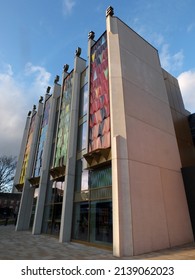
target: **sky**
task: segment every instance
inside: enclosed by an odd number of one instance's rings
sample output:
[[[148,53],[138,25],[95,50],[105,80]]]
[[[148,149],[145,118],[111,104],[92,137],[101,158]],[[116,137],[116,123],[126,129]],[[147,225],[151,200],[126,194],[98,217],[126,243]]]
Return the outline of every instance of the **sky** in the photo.
[[[27,114],[32,108],[33,104],[37,105],[40,95],[44,96],[47,87],[52,85],[56,75],[61,76],[64,64],[68,64],[72,70],[76,48],[81,46],[83,59],[87,59],[87,44],[89,31],[94,31],[97,39],[106,29],[105,14],[107,7],[111,6],[115,9],[113,13],[138,33],[158,50],[162,67],[178,79],[186,109],[193,113],[195,112],[195,57],[194,53],[195,43],[195,0],[189,0],[119,0],[108,1],[92,0],[23,0],[0,0],[0,155],[18,155]]]

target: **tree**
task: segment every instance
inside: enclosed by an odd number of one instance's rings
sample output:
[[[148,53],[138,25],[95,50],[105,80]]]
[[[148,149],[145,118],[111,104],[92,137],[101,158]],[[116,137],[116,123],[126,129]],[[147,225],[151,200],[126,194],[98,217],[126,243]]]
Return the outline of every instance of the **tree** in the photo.
[[[11,190],[11,188],[14,177],[16,166],[17,160],[16,162],[16,157],[12,156],[7,156],[3,155],[5,156],[0,156],[0,192],[7,192]]]

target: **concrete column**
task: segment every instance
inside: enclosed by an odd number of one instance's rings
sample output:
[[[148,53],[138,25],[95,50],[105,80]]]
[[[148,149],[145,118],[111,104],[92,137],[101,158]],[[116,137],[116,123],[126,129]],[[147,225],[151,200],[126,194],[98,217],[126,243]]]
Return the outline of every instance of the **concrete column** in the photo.
[[[28,137],[29,130],[30,124],[30,117],[31,111],[29,111],[26,121],[25,127],[24,130],[21,144],[20,151],[18,158],[17,164],[16,171],[14,178],[13,187],[12,192],[14,193],[18,192],[16,188],[15,189],[15,185],[19,184],[20,176],[23,162],[25,151],[26,146]]]
[[[49,115],[48,127],[47,132],[46,139],[43,152],[43,162],[40,176],[39,189],[39,193],[36,206],[35,215],[32,233],[35,234],[40,234],[41,232],[43,218],[44,208],[46,193],[48,185],[50,164],[51,163],[52,145],[54,137],[55,125],[56,114],[57,108],[57,100],[60,95],[61,87],[58,83],[54,83],[53,93],[51,97],[51,105]]]
[[[39,104],[35,119],[35,124],[32,141],[29,157],[25,180],[22,195],[21,201],[18,218],[16,228],[16,230],[25,230],[29,229],[29,227],[34,195],[34,190],[35,189],[30,186],[30,182],[27,180],[32,176],[32,172],[34,164],[35,154],[36,154],[37,142],[38,137],[40,128],[40,123],[42,118],[43,110],[43,105],[44,104],[40,103]]]
[[[117,18],[113,17],[113,12],[112,8],[108,8],[111,10],[107,10],[107,16],[106,20],[107,32],[108,56],[109,72],[110,109],[111,127],[111,138],[112,160],[112,190],[113,198],[112,196],[113,214],[113,254],[118,257],[126,255],[129,256],[133,255],[132,219],[130,193],[130,177],[129,170],[128,151],[127,140],[126,123],[124,102],[123,89],[122,72],[121,67],[120,52],[118,31],[117,22]]]
[[[74,188],[76,159],[77,145],[78,122],[79,110],[80,86],[80,78],[81,72],[85,69],[86,65],[86,61],[79,57],[80,54],[75,56],[74,69],[72,95],[70,125],[69,140],[68,145],[67,160],[65,176],[65,185],[64,192],[62,209],[61,224],[59,242],[69,242],[71,238],[72,216]]]

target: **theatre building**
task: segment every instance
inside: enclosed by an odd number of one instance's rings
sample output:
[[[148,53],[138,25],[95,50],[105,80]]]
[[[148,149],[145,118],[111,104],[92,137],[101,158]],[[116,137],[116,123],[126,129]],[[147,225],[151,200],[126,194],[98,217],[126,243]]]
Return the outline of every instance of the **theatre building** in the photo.
[[[88,60],[82,59],[80,47],[76,50],[73,70],[69,71],[68,65],[64,65],[61,83],[57,75],[51,90],[48,86],[45,97],[40,99],[36,107],[27,116],[14,182],[13,192],[22,191],[22,196],[16,230],[32,230],[32,234],[49,234],[58,236],[60,242],[81,242],[89,245],[110,248],[115,256],[131,256],[193,242],[193,216],[187,196],[192,197],[188,191],[195,180],[189,170],[195,171],[195,150],[189,123],[190,113],[185,110],[177,80],[161,68],[158,51],[123,22],[115,16],[111,6],[106,10],[106,30],[96,41],[94,32],[90,32],[88,38]]]

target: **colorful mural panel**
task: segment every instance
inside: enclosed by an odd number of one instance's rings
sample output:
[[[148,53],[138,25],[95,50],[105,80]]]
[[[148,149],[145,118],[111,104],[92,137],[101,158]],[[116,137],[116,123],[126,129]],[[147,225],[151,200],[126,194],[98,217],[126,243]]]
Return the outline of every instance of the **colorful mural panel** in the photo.
[[[29,157],[32,141],[33,134],[35,126],[35,121],[36,113],[32,116],[31,121],[31,122],[29,130],[27,142],[25,151],[23,163],[22,167],[21,172],[19,183],[20,184],[24,184],[26,172],[27,167],[28,163]]]
[[[108,57],[107,42],[106,31],[92,47],[91,50],[91,62],[90,85],[90,105],[89,112],[90,116],[89,129],[89,152],[102,148],[106,148],[110,147],[110,115],[109,94],[108,71]]]
[[[71,104],[72,92],[72,88],[73,70],[65,79],[64,81],[63,90],[61,101],[60,110],[59,122],[57,136],[56,151],[55,156],[54,167],[63,166],[61,165],[66,165],[67,151],[68,140],[69,136],[70,116]]]
[[[37,153],[35,161],[35,167],[33,173],[33,177],[38,177],[40,176],[41,166],[42,168],[42,163],[43,151],[46,138],[46,133],[47,133],[49,117],[50,107],[50,96],[45,102],[44,110],[43,115],[41,127],[39,142]]]

